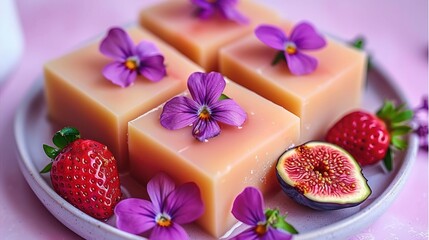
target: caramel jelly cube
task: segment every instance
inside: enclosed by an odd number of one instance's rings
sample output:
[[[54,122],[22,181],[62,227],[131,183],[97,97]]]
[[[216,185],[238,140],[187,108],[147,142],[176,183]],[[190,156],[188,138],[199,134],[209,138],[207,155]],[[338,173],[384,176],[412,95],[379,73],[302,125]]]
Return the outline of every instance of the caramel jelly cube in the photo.
[[[192,72],[201,71],[198,66],[178,52],[148,32],[138,28],[131,28],[129,33],[135,44],[143,40],[154,42],[165,58],[165,63],[167,67],[167,76],[158,82],[152,82],[139,75],[134,84],[126,88],[122,88],[105,79],[102,73],[102,69],[113,60],[101,54],[99,50],[100,39],[73,52],[45,64],[45,92],[49,117],[61,126],[73,126],[78,128],[84,138],[90,138],[106,144],[118,161],[121,168],[125,167],[127,160],[127,124],[131,120],[160,104],[175,95],[185,90],[187,78]]]
[[[239,1],[237,9],[240,13],[249,19],[249,24],[241,24],[224,18],[218,14],[206,19],[201,19],[196,16],[196,6],[192,5],[189,0],[176,0],[165,2],[143,10],[140,15],[140,21],[141,25],[148,29],[177,49],[192,60],[200,65],[207,71],[216,71],[218,68],[218,50],[224,45],[240,38],[253,31],[254,27],[261,22],[276,22],[281,20],[278,14],[272,10],[253,2],[249,0]]]
[[[216,137],[210,139],[206,142],[200,142],[192,136],[192,127],[188,127],[174,131],[165,129],[160,123],[161,106],[130,122],[129,127],[129,145],[131,172],[132,176],[145,183],[159,171],[167,172],[179,185],[186,182],[194,182],[199,186],[205,206],[205,214],[196,222],[212,235],[219,237],[229,230],[236,221],[231,212],[233,200],[246,186],[255,186],[265,193],[271,190],[280,190],[275,175],[275,165],[278,158],[286,149],[296,144],[299,139],[299,118],[283,108],[231,81],[227,81],[225,94],[236,101],[246,112],[248,116],[242,127],[235,127],[227,125],[221,125],[221,133]]]
[[[328,38],[325,48],[305,53],[318,58],[318,68],[310,74],[300,76],[292,75],[284,60],[275,66],[271,64],[278,51],[265,45],[254,36],[256,35],[252,34],[225,47],[220,52],[220,64],[221,72],[232,80],[247,88],[252,90],[285,108],[301,118],[301,143],[308,141],[322,138],[329,126],[342,115],[351,110],[360,107],[366,73],[367,59],[365,53]],[[284,22],[283,29],[288,35],[291,28],[291,24]]]

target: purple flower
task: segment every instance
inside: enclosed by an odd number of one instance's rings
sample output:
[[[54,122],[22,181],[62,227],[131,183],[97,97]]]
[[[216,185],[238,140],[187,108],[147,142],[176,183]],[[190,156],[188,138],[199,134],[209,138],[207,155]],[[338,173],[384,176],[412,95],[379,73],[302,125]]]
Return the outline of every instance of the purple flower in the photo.
[[[125,199],[119,202],[115,208],[116,220],[116,226],[120,229],[135,234],[139,234],[151,230],[150,240],[177,239],[189,239],[189,236],[180,224],[191,223],[200,217],[204,211],[204,207],[201,198],[199,189],[195,183],[186,183],[176,188],[173,180],[163,173],[160,173],[150,180],[147,186],[147,190],[151,201],[134,198]]]
[[[422,101],[421,105],[414,110],[414,121],[416,126],[414,130],[414,131],[419,137],[419,146],[421,150],[428,152],[428,135],[429,131],[427,121],[428,123],[428,99],[427,95],[426,95],[422,97]]]
[[[284,33],[282,30],[274,26],[268,25],[261,25],[254,31],[259,40],[270,47],[279,50],[284,56],[288,67],[292,74],[299,75],[307,74],[313,72],[317,66],[317,61],[314,57],[304,54],[301,50],[313,50],[321,48],[325,46],[326,42],[322,36],[317,33],[313,26],[308,23],[304,22],[297,25],[293,28],[289,38]]]
[[[235,8],[239,0],[191,0],[192,3],[198,7],[198,16],[202,19],[206,19],[213,15],[218,10],[224,18],[243,24],[249,23],[248,19],[238,12]]]
[[[113,83],[122,87],[126,87],[132,84],[138,75],[142,75],[151,81],[159,81],[166,75],[166,71],[164,63],[164,58],[157,48],[153,43],[146,41],[141,41],[136,47],[127,33],[122,28],[111,28],[106,36],[100,44],[100,52],[109,57],[113,58],[115,61],[107,65],[103,70],[103,75]]]
[[[247,116],[243,109],[232,99],[220,99],[226,83],[222,75],[216,72],[206,73],[196,72],[191,74],[188,80],[188,86],[192,99],[184,96],[177,96],[168,101],[164,106],[160,119],[161,125],[170,130],[174,130],[193,125],[192,135],[200,141],[204,141],[220,134],[220,129],[219,122],[235,126],[241,126],[244,122]]]
[[[251,227],[231,239],[238,240],[260,239],[267,240],[287,240],[292,239],[292,235],[289,233],[281,229],[277,229],[274,225],[276,223],[278,215],[273,210],[269,220],[263,210],[264,206],[264,203],[262,195],[256,188],[250,187],[246,187],[236,198],[233,204],[232,213],[236,219],[250,226]]]

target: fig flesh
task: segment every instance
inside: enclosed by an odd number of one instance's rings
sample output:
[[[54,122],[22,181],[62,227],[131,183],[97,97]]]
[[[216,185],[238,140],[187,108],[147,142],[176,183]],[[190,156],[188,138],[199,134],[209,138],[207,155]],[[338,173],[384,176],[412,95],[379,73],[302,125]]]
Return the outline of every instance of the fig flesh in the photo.
[[[367,183],[367,179],[363,176],[361,168],[354,158],[345,150],[336,145],[324,142],[312,141],[290,149],[283,153],[280,157],[277,163],[276,170],[277,177],[284,192],[296,201],[301,204],[317,210],[332,210],[356,206],[368,198],[371,193],[371,190]]]

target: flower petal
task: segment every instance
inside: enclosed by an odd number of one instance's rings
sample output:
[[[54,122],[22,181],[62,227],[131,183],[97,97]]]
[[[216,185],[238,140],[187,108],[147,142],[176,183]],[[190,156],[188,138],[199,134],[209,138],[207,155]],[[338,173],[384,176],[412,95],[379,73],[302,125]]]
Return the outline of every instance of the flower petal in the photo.
[[[318,49],[323,47],[327,44],[325,40],[321,35],[317,33],[315,28],[310,24],[306,22],[303,22],[297,25],[296,25],[292,31],[290,36],[290,40],[294,42],[298,48],[299,49],[303,49],[307,50],[314,49]]]
[[[223,91],[226,85],[226,83],[221,73],[216,72],[204,73],[200,72],[196,72],[191,74],[188,80],[188,88],[190,92],[193,99],[200,105],[207,105],[210,107],[211,103],[217,102]]]
[[[162,213],[163,211],[164,203],[167,197],[175,188],[175,184],[174,182],[169,176],[162,172],[161,172],[156,175],[148,182],[147,187],[147,191],[156,212],[158,213]]]
[[[166,69],[164,63],[164,57],[161,55],[158,55],[154,56],[147,57],[140,59],[140,61],[139,72],[150,81],[158,81],[162,79],[166,74]]]
[[[168,239],[181,240],[188,240],[189,236],[185,230],[180,225],[176,224],[175,225],[174,221],[172,225],[168,227],[164,227],[156,226],[153,230],[150,237],[150,240],[164,240]]]
[[[116,226],[120,229],[130,233],[137,234],[142,233],[154,227],[156,223],[155,221],[156,213],[151,202],[145,200],[134,198],[129,198],[121,201],[117,204],[114,210],[116,217]]]
[[[164,106],[160,118],[160,122],[162,126],[170,130],[174,130],[189,126],[193,123],[197,121],[198,117],[198,105],[192,99],[182,96],[177,96],[168,101]]]
[[[272,239],[279,240],[288,240],[292,239],[292,234],[290,234],[284,231],[271,228],[271,226],[268,230],[264,235],[260,236],[256,233],[253,227],[252,227],[245,230],[239,234],[230,239],[231,240],[274,240]]]
[[[208,9],[213,8],[213,4],[205,0],[191,0],[192,3],[197,6],[201,8]]]
[[[137,76],[137,72],[126,68],[123,62],[114,62],[105,66],[103,70],[102,71],[103,76],[109,80],[113,83],[122,87],[126,87],[132,84],[135,80]]]
[[[296,53],[291,55],[287,54],[286,55],[286,59],[288,67],[292,74],[297,75],[302,75],[307,74],[313,72],[316,68],[318,64],[317,59],[315,58],[299,52]]]
[[[142,40],[136,47],[135,50],[136,55],[140,58],[138,59],[142,59],[146,57],[154,56],[158,55],[162,55],[160,51],[156,46],[154,43],[147,41]]]
[[[117,60],[123,60],[123,61],[129,57],[134,55],[134,44],[129,36],[123,29],[119,28],[111,28],[106,37],[102,41],[100,45],[100,52],[107,56]]]
[[[194,124],[192,133],[194,137],[198,139],[200,141],[204,141],[210,138],[212,138],[220,134],[220,128],[217,122],[216,121],[208,120],[204,120],[198,119],[198,121]]]
[[[285,43],[287,42],[287,38],[283,31],[281,29],[271,25],[261,25],[255,29],[255,34],[257,38],[265,44],[272,48],[283,51],[285,47]]]
[[[238,195],[234,201],[232,211],[231,211],[235,218],[240,221],[248,225],[255,226],[260,222],[265,222],[266,220],[265,215],[263,211],[264,204],[263,200],[262,195],[259,190],[253,187],[246,187],[243,192]]]
[[[245,230],[239,234],[229,239],[232,240],[259,240],[260,238],[258,234],[255,231],[253,227],[252,227]]]
[[[233,100],[231,99],[225,99],[215,103],[211,106],[212,114],[213,119],[216,121],[223,122],[223,123],[235,126],[241,126],[244,122],[246,120],[247,116],[246,112]]]
[[[192,182],[181,185],[177,188],[167,197],[166,201],[165,210],[172,218],[173,222],[181,224],[189,223],[194,221],[202,215],[204,211],[204,205],[202,201],[201,196],[200,190],[196,184]]]
[[[279,229],[275,229],[270,227],[262,239],[270,240],[274,239],[279,240],[291,240],[293,235],[285,231]]]
[[[218,0],[217,3],[219,7],[221,13],[225,18],[242,24],[246,24],[249,23],[249,19],[244,16],[237,10],[236,11],[237,0]]]
[[[215,7],[213,3],[210,3],[205,0],[191,0],[192,3],[198,7],[197,12],[197,16],[202,19],[206,19],[213,15],[215,12]]]

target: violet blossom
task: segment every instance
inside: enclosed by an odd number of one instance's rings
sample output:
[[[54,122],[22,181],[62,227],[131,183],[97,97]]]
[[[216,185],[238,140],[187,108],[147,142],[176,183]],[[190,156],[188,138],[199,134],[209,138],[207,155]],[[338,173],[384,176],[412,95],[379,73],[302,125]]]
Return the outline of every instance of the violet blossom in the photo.
[[[191,0],[192,3],[198,7],[197,15],[202,19],[206,19],[213,15],[218,11],[225,18],[237,22],[241,24],[246,24],[250,21],[245,17],[238,11],[236,10],[236,6],[239,0]]]
[[[324,38],[316,32],[315,28],[310,23],[302,22],[297,25],[293,28],[289,37],[279,28],[271,25],[261,25],[255,30],[255,34],[259,40],[268,46],[277,50],[279,49],[280,57],[284,58],[291,73],[295,75],[302,75],[310,73],[316,69],[318,64],[317,59],[304,53],[305,50],[314,50],[319,49],[325,46],[326,42]]]
[[[204,207],[198,186],[194,183],[186,183],[176,188],[173,180],[163,173],[159,173],[148,182],[147,187],[147,191],[151,201],[135,198],[130,198],[120,201],[115,208],[116,220],[116,226],[120,229],[133,234],[140,234],[152,230],[150,236],[150,240],[178,239],[176,240],[190,239],[184,228],[179,224],[184,224],[192,222],[199,218],[204,213]]]
[[[279,215],[279,211],[269,209],[264,212],[264,201],[261,192],[257,189],[253,187],[246,187],[236,198],[233,204],[232,213],[236,219],[251,227],[230,239],[237,240],[259,240],[257,239],[266,240],[288,240],[292,239],[292,233],[298,233],[294,227],[285,221],[285,217]]]
[[[189,76],[188,83],[188,88],[191,95],[192,99],[185,96],[177,96],[168,101],[164,106],[161,114],[160,121],[162,126],[170,130],[180,129],[192,125],[192,135],[200,141],[204,141],[210,138],[217,136],[221,130],[218,121],[229,125],[240,126],[244,123],[247,117],[246,113],[234,100],[227,98],[225,99],[221,98],[223,92],[226,85],[224,78],[220,73],[214,72],[207,73],[195,72]]]
[[[428,152],[428,135],[429,131],[428,124],[428,96],[426,95],[421,98],[423,99],[422,100],[421,105],[414,110],[414,122],[416,126],[414,130],[414,132],[418,135],[419,139],[419,148],[424,151]]]
[[[129,35],[122,28],[111,28],[106,36],[102,41],[100,45],[100,52],[106,56],[112,58],[114,61],[105,67],[102,72],[105,77],[113,83],[122,87],[126,87],[132,84],[138,75],[142,75],[151,81],[159,81],[166,75],[166,71],[164,63],[164,57],[153,43],[146,41],[141,41],[139,44],[135,45]]]

